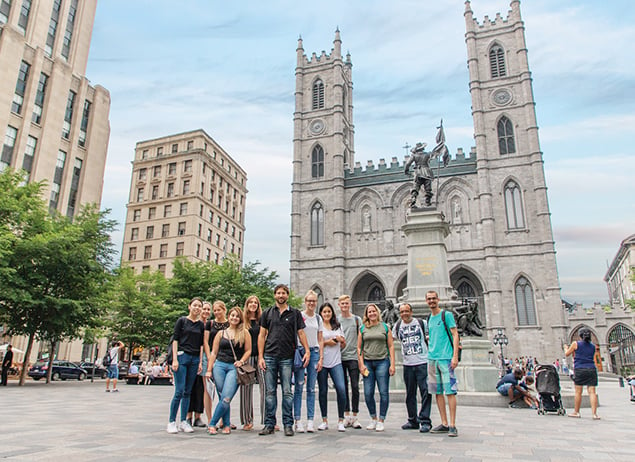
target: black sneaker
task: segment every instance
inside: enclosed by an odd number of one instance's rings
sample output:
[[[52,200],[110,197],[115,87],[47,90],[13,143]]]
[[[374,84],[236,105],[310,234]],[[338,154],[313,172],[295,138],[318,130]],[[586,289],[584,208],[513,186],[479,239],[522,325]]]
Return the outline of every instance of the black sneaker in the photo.
[[[431,431],[431,425],[429,424],[421,424],[419,431],[422,433],[427,433]]]
[[[294,431],[292,426],[285,426],[284,428],[284,432],[285,436],[294,436]]]
[[[448,426],[441,424],[440,424],[430,430],[430,433],[448,433],[450,429],[449,428]]]
[[[269,435],[274,433],[275,432],[274,427],[269,426],[265,426],[259,433],[259,435]]]
[[[458,437],[458,431],[456,427],[449,427],[448,436],[451,437]]]
[[[416,422],[408,421],[400,427],[404,430],[414,430],[419,429],[419,424]]]

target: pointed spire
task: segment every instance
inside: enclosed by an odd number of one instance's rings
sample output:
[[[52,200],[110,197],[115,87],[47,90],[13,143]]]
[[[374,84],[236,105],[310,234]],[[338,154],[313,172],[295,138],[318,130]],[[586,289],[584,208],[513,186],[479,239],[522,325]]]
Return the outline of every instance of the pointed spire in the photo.
[[[470,0],[466,0],[465,3],[465,10],[464,15],[466,23],[466,30],[468,31],[473,30],[474,26],[474,22],[473,13],[471,6]]]
[[[300,66],[303,64],[304,60],[304,54],[303,43],[301,35],[299,35],[298,40],[297,48],[296,49],[297,61],[297,65]]]
[[[341,58],[341,41],[339,27],[338,25],[335,32],[334,46],[333,50],[334,54],[333,58],[338,59],[336,58]]]

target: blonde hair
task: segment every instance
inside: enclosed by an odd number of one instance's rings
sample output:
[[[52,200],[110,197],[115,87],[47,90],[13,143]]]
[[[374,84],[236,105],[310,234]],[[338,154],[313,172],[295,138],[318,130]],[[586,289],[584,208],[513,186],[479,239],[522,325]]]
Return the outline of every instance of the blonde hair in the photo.
[[[350,296],[345,294],[346,295],[342,295],[338,297],[338,302],[341,302],[345,300],[350,300]]]
[[[259,299],[256,295],[250,295],[246,300],[244,304],[243,315],[243,321],[247,329],[249,324],[250,326],[250,321],[248,309],[248,304],[253,300],[257,301],[258,307],[256,314],[256,321],[259,321],[260,317],[261,317],[262,313],[261,303]]]
[[[377,311],[378,315],[378,322],[381,322],[381,313],[378,307],[373,303],[369,303],[366,307],[364,311],[363,318],[363,323],[366,327],[370,327],[370,321],[368,317],[368,311],[370,307],[374,307]]]
[[[318,296],[318,294],[314,291],[311,289],[305,294],[304,299],[305,301],[307,297],[311,296],[315,296],[317,300]]]
[[[246,330],[245,325],[244,318],[242,310],[239,306],[234,306],[228,311],[227,318],[233,312],[237,312],[240,320],[239,324],[235,328],[234,335],[234,339],[236,343],[240,345],[244,345],[245,341],[245,336],[248,335],[248,331]],[[231,323],[228,329],[232,329]]]

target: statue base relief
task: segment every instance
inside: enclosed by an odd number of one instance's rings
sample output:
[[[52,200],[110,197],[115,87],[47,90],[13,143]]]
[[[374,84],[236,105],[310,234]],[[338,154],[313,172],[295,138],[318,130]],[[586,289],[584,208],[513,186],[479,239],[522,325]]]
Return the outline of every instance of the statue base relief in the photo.
[[[499,377],[498,368],[490,363],[490,359],[491,343],[487,340],[471,337],[462,337],[461,342],[462,346],[461,361],[455,370],[459,391],[476,392],[495,392],[495,387]]]

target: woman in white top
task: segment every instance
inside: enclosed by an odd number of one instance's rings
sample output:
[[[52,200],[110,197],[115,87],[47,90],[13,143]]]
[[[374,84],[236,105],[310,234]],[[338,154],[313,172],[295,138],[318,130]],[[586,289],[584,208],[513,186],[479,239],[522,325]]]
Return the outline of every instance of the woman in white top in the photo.
[[[317,294],[311,290],[305,296],[305,309],[302,313],[303,319],[305,323],[304,333],[305,333],[310,351],[310,358],[309,363],[306,368],[294,368],[294,409],[295,431],[302,434],[305,430],[301,420],[302,393],[306,375],[306,391],[307,423],[306,432],[314,432],[315,392],[315,386],[318,372],[322,367],[323,343],[322,335],[323,331],[322,321],[320,317],[316,312],[317,302]]]
[[[346,396],[344,376],[344,372],[342,367],[341,350],[345,345],[345,337],[332,306],[327,302],[320,307],[319,314],[323,321],[324,326],[323,335],[323,342],[324,348],[322,369],[318,373],[319,399],[319,404],[323,422],[319,425],[318,430],[328,430],[327,412],[328,406],[327,402],[328,390],[328,375],[330,375],[336,390],[338,414],[338,431],[345,432],[344,418],[344,414],[346,402]]]

